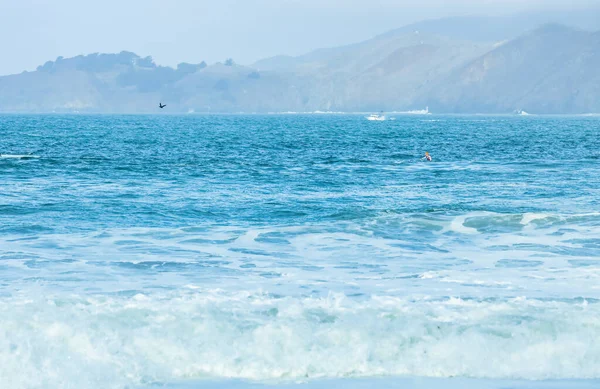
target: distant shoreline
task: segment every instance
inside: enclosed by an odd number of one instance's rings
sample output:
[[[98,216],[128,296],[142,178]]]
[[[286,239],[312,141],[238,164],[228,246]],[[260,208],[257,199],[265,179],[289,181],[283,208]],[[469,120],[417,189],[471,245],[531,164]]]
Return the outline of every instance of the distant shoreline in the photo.
[[[44,112],[0,111],[0,115],[34,115],[79,116],[112,115],[117,116],[121,115],[132,116],[337,116],[356,116],[373,114],[374,111],[349,112],[337,111],[294,112],[191,112],[87,112]],[[434,112],[422,113],[414,113],[403,111],[386,111],[385,115],[395,115],[405,117],[416,117],[447,116],[451,117],[464,116],[510,117],[600,117],[600,113],[530,113],[526,115],[522,115],[511,113],[438,113]]]

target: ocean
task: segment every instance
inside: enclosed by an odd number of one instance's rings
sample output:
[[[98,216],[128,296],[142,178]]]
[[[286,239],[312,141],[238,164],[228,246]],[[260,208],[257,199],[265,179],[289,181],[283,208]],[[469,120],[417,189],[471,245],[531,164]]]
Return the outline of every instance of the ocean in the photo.
[[[430,388],[591,388],[600,386],[600,117],[583,117],[398,115],[394,120],[371,122],[361,115],[0,115],[0,388],[15,389],[52,388],[309,388]],[[434,162],[420,160],[427,150]]]

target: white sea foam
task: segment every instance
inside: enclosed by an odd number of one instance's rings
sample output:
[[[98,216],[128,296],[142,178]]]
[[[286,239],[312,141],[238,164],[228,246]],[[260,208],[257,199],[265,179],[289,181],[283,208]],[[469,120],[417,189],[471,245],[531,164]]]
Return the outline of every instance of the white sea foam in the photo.
[[[31,154],[0,154],[0,159],[36,159],[41,158],[37,155]]]
[[[474,228],[465,226],[465,223],[467,216],[462,215],[464,216],[459,216],[453,219],[449,226],[449,230],[465,234],[478,234],[479,232]]]
[[[4,279],[0,295],[0,382],[11,388],[123,388],[141,384],[201,378],[235,378],[257,380],[284,380],[391,375],[538,379],[561,378],[600,378],[600,351],[595,341],[600,334],[600,273],[599,258],[600,214],[502,214],[490,212],[470,212],[456,215],[382,213],[362,223],[343,222],[284,226],[201,226],[185,228],[132,228],[65,234],[43,234],[30,237],[3,235],[0,241]]]
[[[522,217],[521,224],[526,225],[527,225],[533,221],[548,218],[549,216],[548,214],[538,213],[524,213]]]
[[[77,291],[89,287],[83,279],[93,279],[97,290],[143,289],[146,284],[140,274],[165,287],[177,287],[198,282],[213,285],[218,283],[234,289],[251,289],[259,283],[271,291],[285,294],[328,289],[369,294],[384,290],[402,290],[405,295],[416,292],[441,296],[451,293],[470,294],[482,282],[489,290],[477,291],[491,296],[504,295],[515,290],[535,296],[556,294],[597,297],[598,268],[600,219],[596,213],[572,215],[532,214],[500,214],[488,212],[473,212],[451,217],[384,214],[362,224],[344,223],[270,227],[206,227],[175,229],[136,228],[77,234],[44,234],[31,239],[5,235],[0,242],[3,251],[0,255],[7,276],[16,280],[3,288],[10,290],[30,279],[45,285],[61,278]],[[446,290],[449,280],[460,280],[450,292]],[[565,269],[560,275],[554,274],[553,269]],[[418,285],[409,280],[416,278],[421,280]]]
[[[123,388],[137,384],[199,378],[238,378],[254,380],[284,380],[392,375],[432,377],[466,377],[539,379],[600,377],[600,350],[595,341],[600,335],[600,305],[523,299],[493,302],[463,300],[458,298],[442,300],[410,300],[381,296],[360,302],[335,293],[323,298],[276,298],[260,293],[180,290],[168,293],[125,297],[87,297],[75,295],[18,296],[0,298],[0,376],[6,388]]]
[[[382,389],[502,389],[509,387],[513,389],[597,389],[600,384],[600,380],[549,380],[539,381],[517,380],[497,380],[475,379],[447,378],[400,377],[383,378],[379,377],[371,378],[353,378],[327,379],[310,381],[306,380],[276,384],[271,382],[267,383],[258,383],[239,380],[220,380],[210,381],[202,380],[184,381],[166,385],[163,389],[329,389],[333,388],[354,389],[369,389],[373,388]]]

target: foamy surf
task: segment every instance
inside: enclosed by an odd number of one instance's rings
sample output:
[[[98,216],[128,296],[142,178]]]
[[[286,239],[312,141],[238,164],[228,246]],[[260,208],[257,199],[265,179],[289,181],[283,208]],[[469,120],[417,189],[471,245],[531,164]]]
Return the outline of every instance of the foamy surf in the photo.
[[[600,377],[600,350],[593,341],[600,336],[600,327],[593,324],[600,318],[600,305],[596,302],[516,299],[504,301],[486,301],[454,299],[407,299],[374,296],[368,299],[357,299],[334,293],[324,298],[270,296],[259,292],[189,291],[182,290],[165,293],[99,296],[58,295],[1,297],[0,302],[0,361],[0,377],[12,388],[45,387],[88,387],[93,382],[96,387],[119,388],[153,382],[173,382],[184,379],[232,378],[256,381],[291,381],[343,377],[399,376],[458,377],[535,380]]]
[[[514,389],[596,389],[600,384],[599,380],[557,380],[535,381],[496,380],[451,378],[447,379],[429,379],[420,377],[402,378],[379,378],[366,379],[362,378],[349,379],[302,381],[285,384],[275,384],[271,382],[265,384],[235,380],[219,380],[215,381],[203,380],[191,382],[187,381],[162,385],[166,389],[293,389],[369,389],[373,388],[384,389],[505,389],[509,388]]]

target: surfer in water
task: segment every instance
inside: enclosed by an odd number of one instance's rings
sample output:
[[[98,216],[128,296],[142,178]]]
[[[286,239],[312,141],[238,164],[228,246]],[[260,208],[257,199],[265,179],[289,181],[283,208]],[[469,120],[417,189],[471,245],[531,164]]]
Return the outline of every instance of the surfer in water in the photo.
[[[421,159],[423,160],[427,160],[425,161],[431,162],[432,160],[432,158],[428,152],[425,152],[425,154],[423,158]]]

